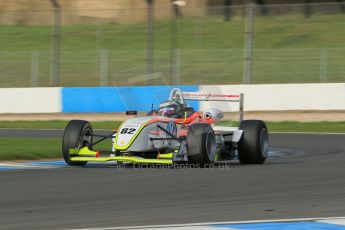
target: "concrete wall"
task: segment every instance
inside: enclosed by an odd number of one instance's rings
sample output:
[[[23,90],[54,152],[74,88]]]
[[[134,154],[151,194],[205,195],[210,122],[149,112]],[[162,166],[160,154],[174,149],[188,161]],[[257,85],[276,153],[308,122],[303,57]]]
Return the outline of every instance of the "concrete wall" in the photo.
[[[204,92],[210,92],[218,94],[233,94],[244,93],[244,110],[247,111],[273,110],[277,111],[282,110],[345,110],[345,83],[331,83],[323,84],[317,83],[315,84],[280,84],[246,85],[218,85],[200,86],[199,91]],[[229,106],[229,104],[224,102],[202,102],[200,105],[200,109],[202,110],[211,106],[226,111],[237,111],[239,106],[235,105]]]
[[[61,88],[2,88],[0,91],[1,104],[0,107],[0,113],[54,113],[61,112],[62,108]]]
[[[68,113],[77,112],[122,112],[130,110],[135,110],[147,112],[151,110],[152,104],[154,108],[158,108],[161,102],[168,99],[171,90],[174,86],[133,86],[131,87],[101,87],[67,88],[62,88],[62,112]],[[182,86],[180,90],[187,91],[198,91],[198,86]],[[197,101],[190,104],[197,110],[199,109]]]
[[[0,113],[53,113],[62,112],[66,113],[79,112],[123,112],[127,110],[150,111],[152,103],[154,107],[158,107],[159,103],[167,99],[173,86],[138,86],[134,87],[90,87],[68,88],[0,88],[0,96],[1,100]],[[279,84],[257,85],[215,85],[185,86],[179,87],[184,91],[193,92],[207,92],[215,94],[235,94],[244,93],[244,111],[268,111],[291,110],[345,110],[345,83],[333,83],[321,84],[317,83],[315,84]],[[190,104],[197,110],[203,110],[210,107],[217,108],[227,112],[238,110],[238,103],[216,102],[191,102]]]

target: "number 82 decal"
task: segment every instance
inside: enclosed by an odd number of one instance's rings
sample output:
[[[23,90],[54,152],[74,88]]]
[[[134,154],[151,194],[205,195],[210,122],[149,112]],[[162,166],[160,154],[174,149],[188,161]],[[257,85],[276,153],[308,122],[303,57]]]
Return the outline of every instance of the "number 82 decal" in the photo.
[[[123,134],[135,134],[133,133],[137,130],[134,128],[123,128],[120,133]]]

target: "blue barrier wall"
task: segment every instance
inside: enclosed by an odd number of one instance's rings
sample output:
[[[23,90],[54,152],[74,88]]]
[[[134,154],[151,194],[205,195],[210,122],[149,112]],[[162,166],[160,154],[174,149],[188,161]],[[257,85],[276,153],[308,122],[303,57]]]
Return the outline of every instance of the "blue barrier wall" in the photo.
[[[129,110],[135,110],[144,112],[146,111],[150,111],[153,103],[155,109],[157,108],[161,102],[168,99],[171,90],[175,86],[134,86],[130,87],[94,87],[62,88],[62,112],[66,113],[85,112],[123,112]],[[178,86],[182,91],[197,92],[199,88],[198,86]],[[195,101],[188,101],[189,105],[193,107],[195,110],[199,110],[199,102]]]

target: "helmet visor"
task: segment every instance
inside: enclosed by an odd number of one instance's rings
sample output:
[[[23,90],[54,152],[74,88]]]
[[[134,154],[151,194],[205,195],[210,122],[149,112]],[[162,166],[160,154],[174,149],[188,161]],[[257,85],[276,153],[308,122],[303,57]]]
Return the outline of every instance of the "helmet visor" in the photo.
[[[167,107],[159,109],[158,114],[160,116],[164,116],[169,117],[175,115],[176,111],[174,107]]]

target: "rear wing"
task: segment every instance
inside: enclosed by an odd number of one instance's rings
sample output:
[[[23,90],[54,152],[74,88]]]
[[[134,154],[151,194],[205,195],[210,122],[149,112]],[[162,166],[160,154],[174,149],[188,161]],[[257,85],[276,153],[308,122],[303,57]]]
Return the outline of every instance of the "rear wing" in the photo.
[[[206,101],[217,101],[232,102],[239,103],[240,122],[243,121],[243,111],[244,99],[244,95],[243,93],[237,94],[214,94],[199,92],[182,92],[179,88],[175,88],[171,90],[170,98],[168,99],[178,101],[183,104],[187,104],[183,101],[185,100]]]

